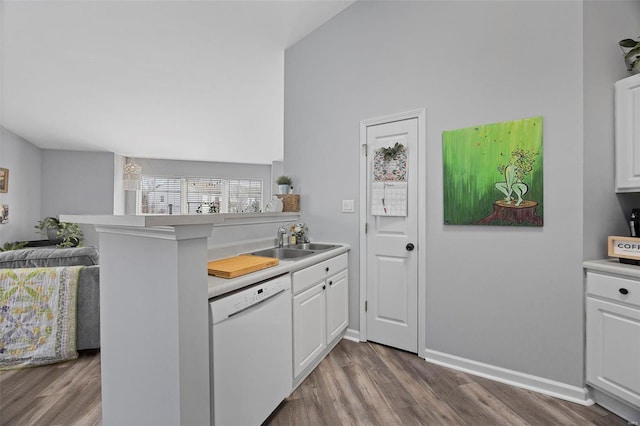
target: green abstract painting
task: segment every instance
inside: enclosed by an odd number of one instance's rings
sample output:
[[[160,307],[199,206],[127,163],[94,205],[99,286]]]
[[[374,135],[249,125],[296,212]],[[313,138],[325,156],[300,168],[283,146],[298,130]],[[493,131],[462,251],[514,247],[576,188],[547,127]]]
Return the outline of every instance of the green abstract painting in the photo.
[[[444,223],[450,225],[542,226],[543,226],[543,136],[542,116],[512,121],[478,126],[443,132],[443,149]]]

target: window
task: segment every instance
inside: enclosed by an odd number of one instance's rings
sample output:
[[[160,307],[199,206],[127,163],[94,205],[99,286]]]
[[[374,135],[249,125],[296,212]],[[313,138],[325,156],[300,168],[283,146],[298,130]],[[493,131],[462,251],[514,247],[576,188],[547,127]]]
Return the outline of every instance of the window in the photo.
[[[142,183],[142,189],[140,192],[138,206],[140,206],[139,212],[143,214],[169,214],[170,205],[174,213],[180,212],[181,200],[181,179],[170,178],[143,176]]]
[[[244,211],[251,211],[253,212],[262,210],[262,180],[234,179],[232,180],[228,180],[228,207],[229,211],[235,211],[239,212]]]
[[[137,214],[169,214],[170,210],[174,214],[185,214],[214,213],[257,212],[262,210],[263,188],[263,181],[258,179],[237,179],[186,177],[165,177],[142,175],[142,190],[137,193]]]

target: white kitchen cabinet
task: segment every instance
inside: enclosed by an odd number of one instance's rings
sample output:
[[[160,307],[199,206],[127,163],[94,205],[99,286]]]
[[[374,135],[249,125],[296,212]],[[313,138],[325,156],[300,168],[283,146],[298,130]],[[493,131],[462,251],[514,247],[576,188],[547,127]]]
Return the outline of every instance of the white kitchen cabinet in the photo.
[[[327,346],[326,331],[326,298],[325,293],[326,285],[324,281],[311,288],[293,297],[293,322],[294,336],[293,340],[294,378],[298,375],[318,358]]]
[[[293,273],[293,369],[294,381],[300,382],[303,377],[311,371],[337,342],[348,325],[348,256],[346,253]]]
[[[629,192],[640,192],[640,73],[616,82],[615,87],[615,191],[620,193]]]
[[[326,296],[327,300],[327,316],[326,320],[327,326],[327,343],[329,343],[339,336],[341,332],[345,330],[348,324],[348,272],[345,270],[328,279]]]
[[[586,320],[586,382],[595,389],[631,407],[636,410],[640,410],[640,280],[588,271],[587,275]],[[596,397],[596,402],[607,407]]]

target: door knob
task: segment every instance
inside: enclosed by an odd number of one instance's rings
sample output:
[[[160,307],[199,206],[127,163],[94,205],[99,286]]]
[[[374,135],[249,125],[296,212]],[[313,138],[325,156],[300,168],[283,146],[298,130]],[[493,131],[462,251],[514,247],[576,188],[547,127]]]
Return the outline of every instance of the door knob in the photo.
[[[409,251],[413,251],[415,247],[413,243],[408,243],[406,246],[406,250]]]

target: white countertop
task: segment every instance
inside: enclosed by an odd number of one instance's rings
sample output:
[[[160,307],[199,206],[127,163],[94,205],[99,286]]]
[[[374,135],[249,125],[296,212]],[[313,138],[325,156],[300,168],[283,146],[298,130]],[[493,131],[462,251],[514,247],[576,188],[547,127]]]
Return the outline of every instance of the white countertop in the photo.
[[[299,216],[299,212],[268,212],[263,213],[231,213],[201,214],[147,215],[78,215],[64,214],[59,216],[61,221],[104,226],[149,227],[211,224],[214,225],[227,225],[270,222],[285,221],[292,221]]]
[[[583,266],[586,270],[591,271],[606,272],[608,273],[622,275],[636,278],[640,278],[640,266],[621,263],[619,262],[618,257],[598,260],[588,261],[583,262]]]
[[[280,260],[278,265],[245,275],[236,278],[228,279],[212,276],[208,276],[208,297],[212,298],[237,290],[252,284],[283,274],[296,271],[307,267],[349,251],[351,247],[347,244],[335,244],[339,246],[329,250],[317,251],[311,255],[296,259],[292,259]]]

